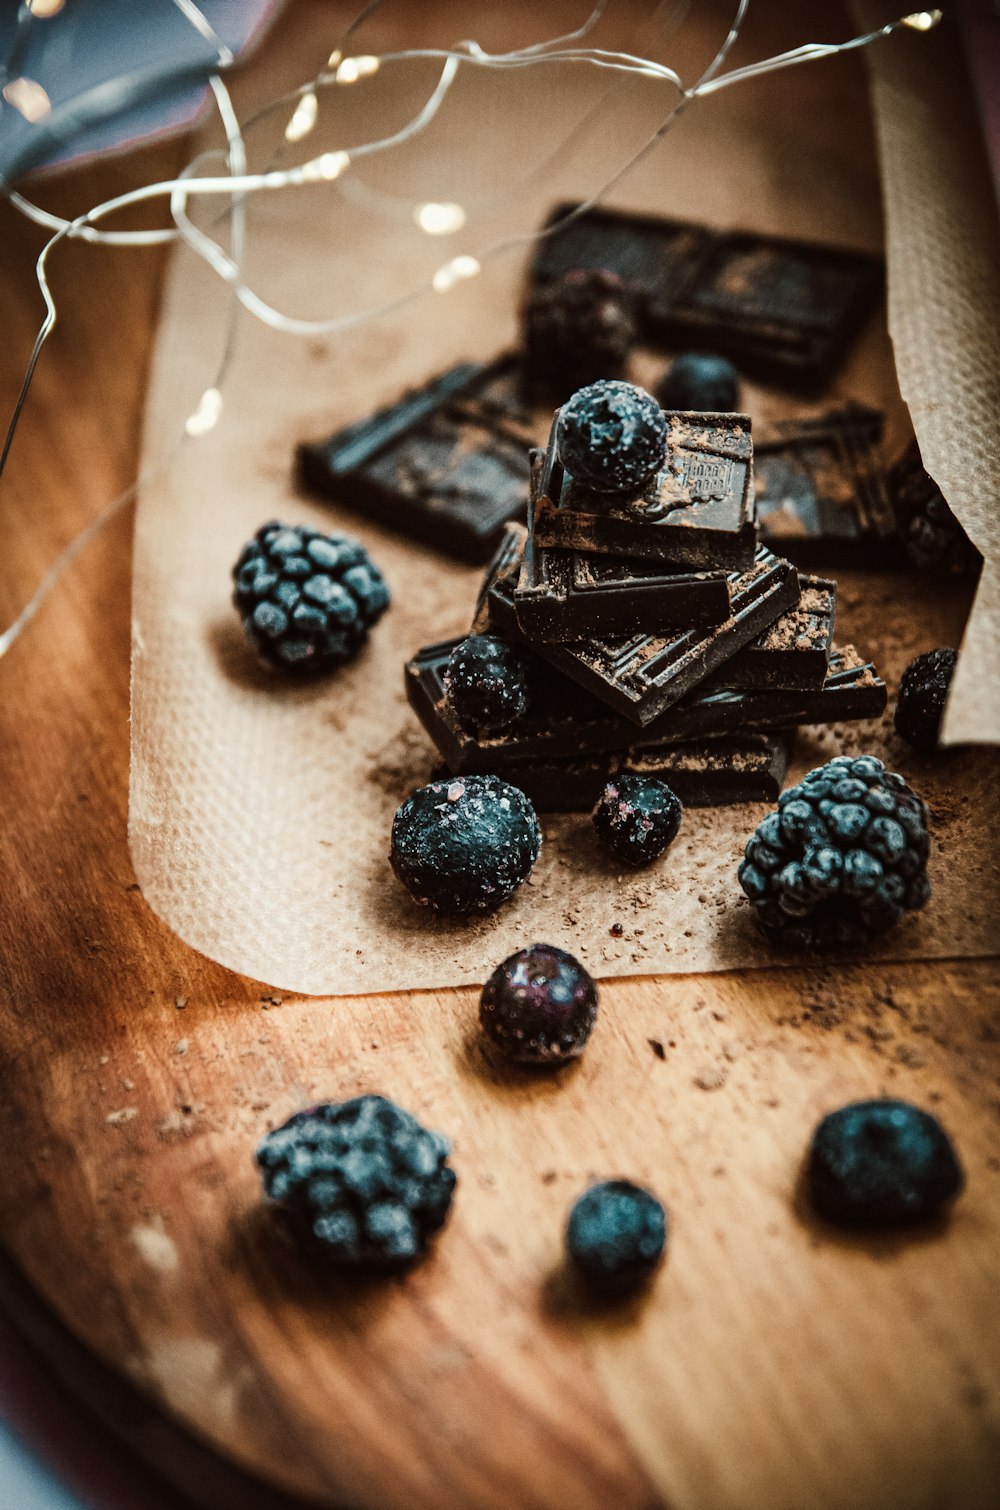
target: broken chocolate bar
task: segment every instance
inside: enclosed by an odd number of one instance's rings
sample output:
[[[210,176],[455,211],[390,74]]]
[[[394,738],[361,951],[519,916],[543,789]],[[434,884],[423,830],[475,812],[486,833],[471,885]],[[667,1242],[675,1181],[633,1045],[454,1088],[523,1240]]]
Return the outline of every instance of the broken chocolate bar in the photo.
[[[757,733],[678,744],[667,744],[631,749],[621,756],[597,755],[512,763],[503,769],[503,779],[526,793],[539,812],[585,812],[592,809],[609,778],[626,771],[666,782],[685,807],[718,806],[741,803],[777,801],[787,772],[795,734],[787,732]]]
[[[506,521],[523,516],[528,498],[528,449],[546,435],[550,414],[525,407],[521,399],[519,365],[509,356],[487,366],[468,363],[456,367],[396,403],[318,443],[300,444],[297,453],[298,475],[303,487],[333,498],[440,550],[477,564],[490,558]]]
[[[552,549],[539,544],[532,525],[533,502],[529,506],[529,531],[514,597],[515,609],[523,633],[532,641],[566,642],[598,634],[623,635],[687,626],[718,624],[728,619],[730,611],[728,578],[726,572],[672,572],[658,564],[577,551]]]
[[[684,570],[729,571],[752,564],[756,542],[752,449],[749,417],[742,415],[668,413],[667,464],[640,494],[605,494],[584,487],[563,468],[556,445],[557,414],[536,489],[532,487],[534,540],[541,547],[601,553],[631,559],[650,561]]]
[[[541,239],[530,273],[531,282],[541,283],[575,268],[605,268],[623,279],[637,297],[641,330],[647,339],[674,347],[708,350],[731,356],[743,372],[814,392],[829,381],[843,352],[879,297],[884,279],[883,259],[867,253],[761,235],[722,232],[669,218],[591,208]],[[563,203],[550,216],[546,225],[552,227],[578,207]]]
[[[854,405],[815,419],[782,423],[755,446],[755,485],[760,540],[801,566],[851,565],[861,568],[890,565],[900,554],[895,535],[896,526],[878,451],[884,420],[876,411]]]
[[[708,680],[711,685],[746,689],[753,688],[811,689],[823,686],[834,630],[836,603],[836,584],[829,580],[799,573],[800,601],[729,660]]]
[[[660,743],[795,726],[804,723],[831,723],[878,717],[886,707],[887,689],[871,664],[863,661],[852,645],[832,651],[822,687],[806,691],[779,689],[709,689],[704,683],[641,730],[528,652],[529,699],[527,712],[501,732],[478,733],[462,723],[445,697],[444,671],[451,653],[460,640],[454,639],[422,649],[405,667],[405,683],[408,700],[453,774],[502,773],[514,761],[548,761]]]
[[[799,582],[795,569],[761,546],[751,569],[729,575],[731,616],[719,625],[658,633],[641,633],[625,638],[596,638],[565,644],[538,643],[533,647],[556,667],[638,725],[646,725],[703,680],[799,600]],[[517,618],[510,575],[499,575],[490,582],[485,596],[490,620],[503,633],[523,640]]]

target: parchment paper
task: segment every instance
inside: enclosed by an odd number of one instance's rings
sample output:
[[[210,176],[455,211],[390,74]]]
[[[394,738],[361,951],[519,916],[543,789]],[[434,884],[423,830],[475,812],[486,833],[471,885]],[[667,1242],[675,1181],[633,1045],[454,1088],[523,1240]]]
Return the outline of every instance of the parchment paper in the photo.
[[[476,982],[509,951],[537,937],[571,948],[599,975],[743,968],[781,963],[756,933],[734,874],[744,841],[766,808],[689,811],[672,850],[653,870],[622,878],[599,852],[586,817],[549,820],[537,872],[509,906],[484,921],[446,922],[411,904],[386,863],[392,811],[426,777],[436,756],[402,697],[402,663],[420,646],[468,627],[480,575],[342,512],[295,496],[290,463],[296,440],[323,435],[458,359],[488,357],[513,339],[521,257],[501,261],[446,298],[431,295],[395,316],[333,341],[298,341],[245,321],[218,428],[185,446],[169,472],[143,494],[136,527],[130,840],[138,879],[150,904],[188,943],[228,966],[282,988],[326,995]],[[535,227],[556,198],[582,195],[663,117],[663,87],[644,81],[610,103],[583,153],[517,187],[525,172],[594,101],[591,73],[461,78],[447,117],[407,157],[347,196],[319,188],[257,202],[252,213],[249,281],[298,315],[368,306],[427,278],[437,264],[513,228]],[[717,222],[877,248],[881,214],[860,69],[849,60],[731,93],[689,113],[614,202]],[[359,661],[332,679],[293,685],[258,670],[229,602],[229,570],[244,540],[271,516],[355,532],[387,572],[395,602]],[[998,882],[982,814],[996,811],[995,766],[974,751],[922,763],[896,744],[888,722],[801,734],[797,773],[843,749],[876,751],[908,775],[934,807],[933,903],[887,937],[883,958],[990,953]],[[183,252],[168,279],[148,406],[145,458],[162,455],[212,376],[224,333],[219,286]],[[955,640],[967,608],[960,589],[927,587],[908,578],[842,576],[838,635],[873,655],[891,684],[915,651]],[[244,98],[268,98],[319,65],[330,36],[330,8],[304,6],[285,21],[245,82]],[[395,76],[338,101],[329,137],[310,137],[310,151],[348,144],[404,121],[428,91],[427,76]],[[909,427],[896,391],[883,315],[860,342],[825,402],[854,396],[887,408],[890,448],[901,448]],[[513,191],[459,238],[432,242],[409,229],[410,178],[424,194],[473,200],[488,187]],[[707,60],[727,24],[724,7],[702,6],[671,50],[688,70]],[[503,39],[532,40],[579,18],[576,8],[504,6]],[[749,32],[735,63],[803,40],[794,16],[772,16]],[[452,8],[427,5],[404,15],[407,39],[455,40]],[[747,389],[756,424],[797,411],[792,398]],[[665,360],[647,353],[634,374],[649,381]],[[625,29],[599,45],[644,45]],[[372,186],[403,201],[382,200],[372,208]],[[467,165],[456,193],[456,160]]]
[[[900,35],[868,52],[885,199],[889,321],[901,393],[907,402],[925,466],[986,559],[966,631],[942,731],[944,743],[1000,742],[1000,484],[1000,229],[987,159],[956,25],[950,20],[932,36]],[[868,0],[854,7],[863,24],[873,25],[885,19],[885,8]]]

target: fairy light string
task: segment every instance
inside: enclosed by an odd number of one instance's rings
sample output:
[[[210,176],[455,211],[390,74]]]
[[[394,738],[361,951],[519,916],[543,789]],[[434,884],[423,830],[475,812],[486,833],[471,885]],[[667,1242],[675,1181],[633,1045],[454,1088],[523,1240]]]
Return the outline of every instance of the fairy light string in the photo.
[[[53,233],[36,260],[36,280],[46,308],[0,454],[2,475],[41,351],[58,318],[48,278],[48,259],[63,239],[80,239],[94,244],[139,247],[180,240],[213,269],[228,290],[230,304],[224,346],[215,376],[184,425],[184,432],[154,472],[165,470],[179,446],[212,430],[221,416],[225,376],[233,356],[239,306],[272,329],[295,335],[332,334],[374,322],[430,293],[445,294],[500,256],[550,236],[598,203],[659,144],[681,112],[698,100],[736,84],[794,66],[866,47],[904,28],[917,33],[930,31],[942,20],[939,9],[911,13],[841,43],[810,43],[723,73],[724,64],[742,31],[751,0],[739,0],[730,27],[706,70],[688,87],[671,66],[641,55],[581,45],[607,11],[609,0],[598,0],[581,26],[563,35],[506,52],[490,54],[471,38],[448,48],[406,48],[377,55],[346,52],[352,37],[384,2],[373,0],[354,18],[313,79],[271,101],[241,124],[222,76],[235,57],[193,0],[172,0],[178,11],[215,50],[216,67],[208,80],[226,139],[226,149],[201,153],[174,179],[140,186],[113,197],[70,221],[49,213],[0,180],[0,189],[17,211]],[[440,112],[462,65],[501,71],[543,66],[579,66],[657,80],[675,94],[669,110],[647,140],[575,209],[545,230],[509,235],[475,252],[463,251],[443,263],[428,280],[377,306],[320,319],[303,319],[282,312],[250,288],[243,276],[246,248],[245,210],[249,197],[310,184],[333,184],[357,162],[400,147],[425,130]],[[288,112],[282,144],[296,146],[316,129],[324,90],[357,84],[390,65],[431,60],[442,65],[435,85],[417,113],[397,131],[377,139],[257,173],[247,172],[246,131],[283,108]],[[49,569],[17,619],[0,636],[0,658],[9,651],[78,554],[151,478],[145,473],[109,504],[71,543]],[[465,207],[453,200],[415,202],[409,207],[416,224],[429,235],[455,233],[465,225]],[[121,210],[166,197],[173,225],[125,232],[104,229],[98,224]],[[226,206],[211,225],[228,227],[228,249],[189,218],[190,199],[223,196]],[[201,174],[209,163],[222,158],[224,174]],[[24,30],[18,26],[14,45],[24,47]],[[10,78],[10,57],[3,75]]]

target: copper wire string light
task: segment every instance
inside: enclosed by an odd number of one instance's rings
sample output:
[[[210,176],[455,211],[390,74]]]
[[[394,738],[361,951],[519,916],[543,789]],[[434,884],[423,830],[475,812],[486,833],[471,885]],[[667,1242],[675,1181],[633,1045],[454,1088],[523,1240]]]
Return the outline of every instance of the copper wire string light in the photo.
[[[0,190],[18,211],[53,233],[36,260],[36,278],[46,308],[0,453],[2,475],[39,356],[59,316],[48,276],[48,260],[63,239],[77,239],[100,245],[140,247],[181,240],[218,275],[231,300],[224,350],[215,374],[168,453],[106,506],[53,563],[18,617],[0,636],[1,658],[23,633],[54,586],[91,539],[134,498],[139,489],[169,466],[179,447],[209,432],[221,418],[227,373],[233,354],[238,306],[277,332],[310,336],[342,332],[381,319],[429,293],[443,294],[480,272],[485,264],[554,233],[594,206],[662,140],[680,113],[693,103],[734,84],[873,44],[903,28],[924,33],[940,22],[940,10],[914,12],[842,43],[810,43],[724,73],[723,66],[744,25],[751,0],[738,0],[732,22],[706,70],[688,86],[674,69],[652,58],[582,45],[609,7],[609,0],[598,0],[583,23],[572,32],[508,52],[490,54],[473,39],[445,48],[411,48],[374,55],[348,52],[351,37],[385,0],[372,0],[349,25],[316,77],[275,99],[241,124],[222,76],[235,57],[193,0],[173,0],[173,4],[216,54],[208,80],[226,139],[226,148],[198,154],[175,179],[143,185],[104,201],[71,221],[52,215],[0,179]],[[249,286],[243,275],[246,247],[245,209],[249,197],[310,185],[336,185],[355,164],[404,145],[426,129],[442,109],[460,66],[502,71],[553,65],[577,65],[609,72],[620,79],[634,75],[661,82],[673,95],[666,114],[644,143],[567,216],[542,231],[512,234],[475,251],[461,251],[441,264],[428,280],[374,307],[347,311],[321,319],[297,318],[274,307]],[[395,63],[432,59],[442,65],[434,87],[415,115],[397,131],[344,150],[327,151],[293,165],[248,173],[245,132],[282,109],[288,111],[282,145],[297,146],[315,130],[325,89],[356,85]],[[46,25],[62,7],[38,0],[30,7],[22,5],[4,69],[3,108],[20,108],[27,119],[40,98],[15,71],[33,18]],[[396,201],[427,235],[454,235],[466,225],[466,207],[454,200]],[[167,198],[173,225],[134,231],[106,230],[99,223],[132,205]],[[211,225],[228,231],[228,249],[189,218],[189,200],[207,196],[226,196],[226,208]],[[223,173],[203,172],[220,161]]]

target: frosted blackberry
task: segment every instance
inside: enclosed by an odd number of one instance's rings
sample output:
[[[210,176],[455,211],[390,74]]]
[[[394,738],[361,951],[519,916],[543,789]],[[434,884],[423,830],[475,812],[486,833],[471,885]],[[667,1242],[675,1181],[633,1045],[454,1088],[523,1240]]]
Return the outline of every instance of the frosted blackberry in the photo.
[[[524,714],[528,705],[527,669],[523,659],[512,646],[495,635],[472,635],[461,641],[451,653],[444,674],[446,697],[460,720],[478,730],[493,731],[506,727]]]
[[[621,371],[637,337],[634,295],[621,278],[612,272],[601,269],[577,269],[532,287],[522,314],[525,357],[528,376],[563,398],[578,388],[602,378],[611,378]]]
[[[668,426],[660,406],[650,394],[626,381],[600,381],[577,391],[560,410],[556,423],[556,444],[560,459],[573,480],[600,493],[638,492],[662,469],[666,454]]]
[[[424,1129],[408,1112],[379,1095],[365,1095],[339,1104],[324,1103],[300,1112],[265,1137],[255,1152],[267,1198],[279,1208],[291,1229],[304,1244],[340,1266],[381,1271],[399,1269],[418,1259],[446,1218],[457,1176],[446,1162],[450,1144],[442,1135]]]
[[[814,1205],[823,1216],[842,1225],[870,1227],[899,1226],[932,1218],[961,1190],[964,1180],[954,1149],[944,1129],[932,1115],[907,1102],[885,1099],[850,1104],[826,1116],[815,1131],[808,1162],[808,1180]]]
[[[664,373],[654,393],[664,410],[731,413],[737,411],[739,395],[739,375],[734,365],[724,357],[702,352],[689,352],[678,356]]]
[[[621,1296],[633,1292],[648,1280],[660,1261],[666,1242],[666,1214],[660,1201],[649,1191],[626,1180],[614,1180],[592,1186],[575,1203],[570,1213],[566,1235],[567,1252],[578,1272],[594,1289],[611,1296]]]
[[[766,817],[749,840],[738,874],[741,886],[754,907],[758,923],[773,942],[792,949],[860,947],[896,923],[905,911],[923,908],[931,893],[926,868],[930,845],[925,804],[897,774],[887,772],[878,758],[843,756],[809,773],[801,784],[782,793],[777,810]]]
[[[655,779],[628,773],[620,773],[609,780],[593,812],[592,820],[600,841],[617,861],[632,868],[648,865],[658,858],[672,842],[679,830],[683,812],[681,802],[666,783]]]
[[[480,1022],[485,1036],[507,1057],[518,1062],[540,1065],[555,1064],[581,1055],[597,1016],[597,988],[591,976],[572,955],[552,945],[534,944],[512,955],[496,968],[483,987],[480,1006]]]
[[[416,901],[446,913],[458,915],[489,912],[507,901],[528,877],[541,850],[542,836],[533,805],[524,793],[493,775],[471,775],[438,780],[414,792],[398,809],[393,820],[390,858],[394,871]]]
[[[915,442],[889,472],[888,487],[907,558],[916,569],[951,576],[970,575],[977,571],[981,560],[979,553],[946,502],[938,486],[923,467],[918,447]]]
[[[329,670],[352,660],[367,639],[368,632],[389,606],[390,594],[384,578],[361,544],[345,536],[328,536],[306,526],[288,526],[275,522],[264,525],[244,548],[234,568],[234,601],[250,643],[266,661],[291,671]]]
[[[939,732],[957,658],[957,650],[950,648],[940,648],[920,654],[907,666],[901,678],[894,717],[895,730],[913,747],[922,751],[932,751],[937,747]]]

